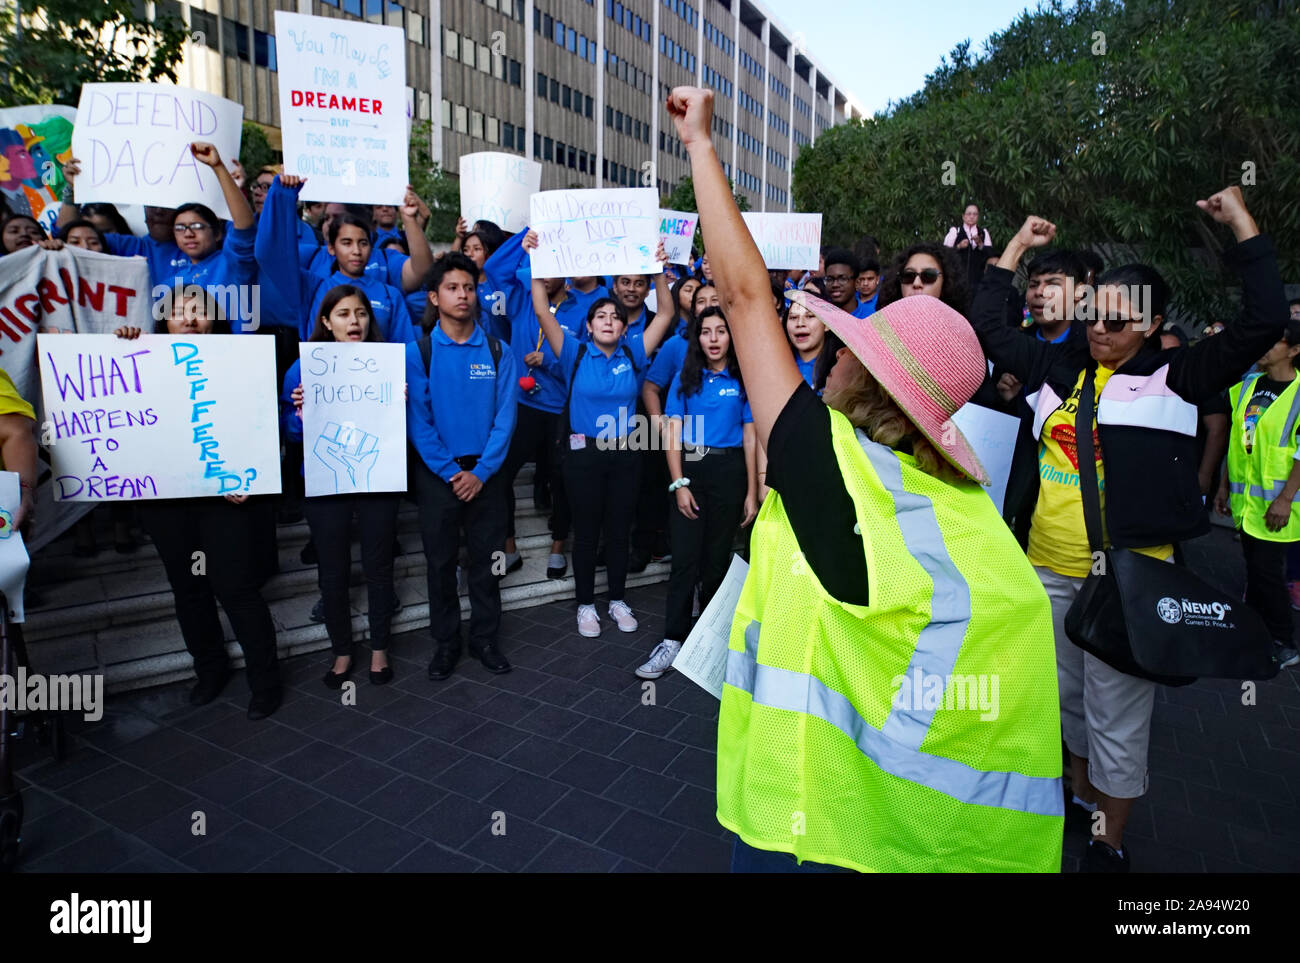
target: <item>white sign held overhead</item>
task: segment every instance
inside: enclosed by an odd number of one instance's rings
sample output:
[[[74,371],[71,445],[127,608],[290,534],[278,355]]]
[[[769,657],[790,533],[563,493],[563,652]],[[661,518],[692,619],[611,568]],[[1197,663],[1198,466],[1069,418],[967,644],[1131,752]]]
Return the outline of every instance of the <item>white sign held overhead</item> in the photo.
[[[821,213],[759,213],[745,212],[742,216],[762,255],[765,265],[769,270],[816,269],[819,263],[822,217]]]
[[[400,205],[409,180],[406,111],[405,34],[401,28],[332,18],[317,17],[277,10],[275,16],[278,83],[285,172],[306,178],[300,199]]]
[[[461,156],[459,163],[460,183],[460,214],[470,226],[480,219],[493,222],[509,233],[517,232],[529,225],[529,197],[539,191],[542,171],[541,164],[517,155],[498,152],[479,152]]]
[[[152,334],[128,341],[111,335],[39,335],[37,346],[56,500],[105,501],[271,494],[281,491],[274,349],[271,339],[236,335],[173,336]]]
[[[656,260],[660,223],[657,192],[651,188],[618,188],[614,189],[564,190],[537,193],[531,196],[529,226],[539,234],[539,246],[530,252],[532,277],[539,278],[627,274],[662,274],[662,264]]]
[[[361,342],[306,343],[300,346],[303,395],[303,445],[307,497],[368,492],[402,492],[407,490],[405,396],[405,345]]]
[[[695,213],[661,209],[659,213],[660,219],[660,235],[665,247],[669,263],[682,264],[689,264],[691,260],[691,249],[699,215]]]
[[[225,220],[230,216],[215,170],[196,159],[189,148],[192,142],[212,142],[226,167],[238,157],[244,108],[238,103],[197,90],[173,85],[138,83],[89,83],[83,84],[72,136],[72,150],[82,169],[76,181],[77,203],[104,202],[136,204],[147,197],[147,203],[161,207],[176,207],[189,202],[203,203]]]

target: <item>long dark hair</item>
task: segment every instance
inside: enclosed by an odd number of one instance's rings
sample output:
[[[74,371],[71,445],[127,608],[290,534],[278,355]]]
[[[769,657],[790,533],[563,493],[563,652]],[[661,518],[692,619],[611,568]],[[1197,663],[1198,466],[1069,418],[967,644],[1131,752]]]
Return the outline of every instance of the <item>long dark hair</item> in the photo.
[[[37,220],[33,217],[27,214],[19,213],[12,213],[4,218],[0,223],[0,254],[4,254],[13,253],[4,246],[2,234],[4,227],[13,220],[22,220],[29,221],[35,225],[41,232],[44,237],[48,237],[47,233]]]
[[[311,335],[308,340],[312,342],[332,342],[336,340],[334,335],[327,326],[326,320],[338,304],[345,298],[355,296],[360,300],[369,317],[364,342],[379,342],[383,341],[377,320],[371,308],[369,300],[363,291],[354,285],[344,284],[334,286],[325,294],[317,314]]]
[[[614,306],[616,317],[624,324],[625,330],[629,322],[628,315],[625,307],[616,299],[609,297],[603,297],[597,299],[590,305],[586,321],[590,324],[598,310],[607,304]]]
[[[910,246],[896,256],[880,282],[877,310],[903,297],[899,276],[912,256],[919,253],[932,257],[940,267],[942,274],[942,284],[939,300],[965,317],[969,306],[970,295],[966,271],[953,250],[937,242],[919,242]]]
[[[175,211],[175,216],[190,212],[196,213],[209,227],[213,233],[214,244],[219,246],[223,240],[224,232],[224,224],[211,208],[203,204],[195,202],[181,204]]]
[[[131,235],[132,231],[123,216],[114,204],[106,202],[91,202],[81,206],[80,211],[81,218],[86,219],[93,217],[104,217],[112,224],[113,232],[124,235]]]
[[[342,226],[349,225],[362,229],[368,238],[372,237],[371,223],[366,219],[349,212],[345,212],[332,218],[327,233],[327,242],[332,247],[336,242]]]
[[[687,283],[699,281],[692,274],[686,273],[677,279],[672,286],[671,292],[674,314],[675,318],[680,319],[684,317],[689,322],[691,318],[691,311],[689,307],[684,316],[680,304],[680,291]]]
[[[96,228],[94,224],[88,220],[83,218],[79,218],[63,226],[60,230],[62,238],[66,240],[72,230],[79,228],[86,228],[92,230],[98,238],[103,253],[109,253],[109,248],[103,232]]]
[[[726,369],[729,375],[739,383],[743,392],[743,380],[729,326],[722,308],[717,306],[711,306],[704,309],[698,317],[692,319],[689,327],[687,351],[680,374],[679,395],[684,398],[698,393],[702,389],[703,372],[707,362],[700,340],[703,323],[708,319],[715,317],[721,318],[727,327],[729,342],[726,360]]]

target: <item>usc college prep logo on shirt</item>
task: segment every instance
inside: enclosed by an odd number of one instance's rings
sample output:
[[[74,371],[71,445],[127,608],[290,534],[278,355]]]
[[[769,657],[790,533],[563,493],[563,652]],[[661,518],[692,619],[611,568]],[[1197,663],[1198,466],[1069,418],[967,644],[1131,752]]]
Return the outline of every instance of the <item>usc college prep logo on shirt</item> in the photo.
[[[471,362],[469,365],[469,376],[470,380],[494,379],[496,375],[494,366],[490,363],[477,363]]]

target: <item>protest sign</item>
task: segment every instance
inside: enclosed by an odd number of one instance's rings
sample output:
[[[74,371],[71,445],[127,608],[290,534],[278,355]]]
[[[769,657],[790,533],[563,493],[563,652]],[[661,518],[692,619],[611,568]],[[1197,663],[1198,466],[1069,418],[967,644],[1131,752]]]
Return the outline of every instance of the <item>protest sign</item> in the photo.
[[[238,158],[242,130],[243,106],[200,90],[171,85],[139,83],[84,83],[72,135],[72,151],[83,168],[76,182],[77,203],[106,202],[139,203],[143,194],[153,206],[174,207],[190,202],[204,203],[223,219],[231,217],[215,171],[192,156],[190,145],[194,142],[214,143],[225,166]]]
[[[277,10],[275,15],[278,86],[285,172],[307,178],[300,194],[301,200],[339,200],[375,204],[401,204],[408,181],[408,138],[404,106],[406,97],[406,40],[402,28],[313,16]]]
[[[536,278],[629,274],[659,274],[663,266],[655,259],[660,223],[657,192],[650,188],[618,188],[612,189],[548,191],[534,194],[531,199],[529,225],[539,233],[539,246],[530,252],[532,276]]]
[[[303,395],[303,442],[306,494],[311,496],[373,492],[401,492],[407,490],[405,397],[405,345],[359,342],[306,343],[300,346]]]
[[[691,260],[691,249],[698,219],[697,213],[668,210],[660,210],[660,235],[665,247],[669,263],[682,264],[689,264]]]
[[[986,489],[999,512],[1003,512],[1003,505],[1020,424],[1018,418],[975,404],[968,403],[959,408],[951,420],[967,439],[989,476],[991,485]]]
[[[748,563],[739,556],[733,554],[728,570],[722,582],[690,632],[673,664],[673,668],[717,698],[721,698],[728,658],[730,633],[740,595],[749,570]]]
[[[765,265],[769,270],[816,269],[819,261],[822,217],[820,213],[746,213],[742,216],[761,253]]]
[[[21,532],[15,526],[21,496],[20,477],[16,472],[0,471],[0,590],[4,595],[7,604],[9,621],[19,623],[25,622],[23,592],[30,561]]]
[[[278,411],[273,339],[227,335],[180,336],[148,335],[130,341],[106,335],[39,335],[37,346],[56,500],[97,501],[273,494],[280,491]]]
[[[529,225],[529,198],[539,191],[542,169],[540,164],[520,156],[497,152],[479,152],[461,156],[459,164],[460,182],[460,214],[470,226],[477,220],[491,221],[512,234]]]
[[[61,165],[72,157],[71,142],[75,110],[67,105],[30,105],[0,109],[0,195],[10,212],[32,215],[48,233],[57,219],[64,183]]]

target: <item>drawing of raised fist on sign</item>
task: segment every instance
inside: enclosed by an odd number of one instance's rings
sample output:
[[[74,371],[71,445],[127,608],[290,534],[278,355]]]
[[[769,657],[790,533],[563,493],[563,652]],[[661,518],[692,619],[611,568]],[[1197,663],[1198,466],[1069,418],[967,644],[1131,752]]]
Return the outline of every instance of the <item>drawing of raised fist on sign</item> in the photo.
[[[334,475],[336,492],[368,490],[370,473],[379,458],[378,437],[349,424],[343,425],[329,421],[313,447],[314,454]]]

